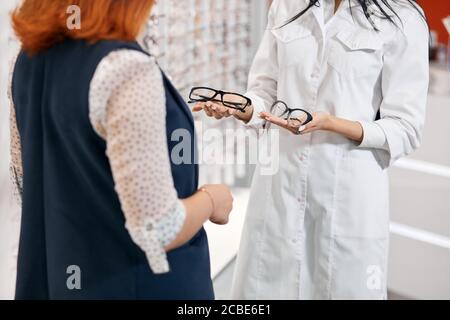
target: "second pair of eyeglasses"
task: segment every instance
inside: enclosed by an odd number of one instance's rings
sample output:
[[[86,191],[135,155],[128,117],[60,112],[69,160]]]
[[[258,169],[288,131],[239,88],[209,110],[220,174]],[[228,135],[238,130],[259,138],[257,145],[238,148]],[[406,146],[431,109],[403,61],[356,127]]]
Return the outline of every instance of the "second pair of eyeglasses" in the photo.
[[[245,113],[247,107],[251,106],[252,102],[251,99],[240,94],[231,92],[227,92],[207,87],[195,87],[191,89],[189,96],[189,103],[206,102],[218,102],[229,108],[235,109]],[[274,102],[270,109],[270,113],[275,116],[286,120],[288,125],[292,127],[297,127],[299,128],[309,123],[313,120],[313,116],[306,110],[298,108],[291,108],[284,102],[279,100]],[[264,129],[269,129],[271,123],[266,121],[263,126]]]

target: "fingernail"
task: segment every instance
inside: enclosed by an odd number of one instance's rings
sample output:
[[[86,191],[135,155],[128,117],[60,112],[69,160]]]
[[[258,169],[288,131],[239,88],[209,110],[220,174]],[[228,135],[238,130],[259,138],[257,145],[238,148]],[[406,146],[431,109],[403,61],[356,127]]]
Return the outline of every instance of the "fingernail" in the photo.
[[[301,132],[305,130],[306,128],[306,126],[304,125],[299,128],[299,132]]]

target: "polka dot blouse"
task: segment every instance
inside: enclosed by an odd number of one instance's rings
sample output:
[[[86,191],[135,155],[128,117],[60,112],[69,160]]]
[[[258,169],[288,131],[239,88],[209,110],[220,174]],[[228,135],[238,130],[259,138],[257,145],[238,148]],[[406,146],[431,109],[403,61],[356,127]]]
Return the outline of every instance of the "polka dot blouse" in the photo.
[[[110,163],[117,191],[126,220],[125,226],[134,242],[145,252],[151,269],[156,273],[164,273],[170,271],[164,247],[174,240],[184,224],[185,216],[185,209],[182,202],[178,199],[171,172],[166,133],[166,116],[165,95],[161,72],[154,59],[140,52],[126,49],[113,52],[103,59],[98,66],[90,85],[89,102],[91,124],[98,135],[107,142],[106,154]],[[17,128],[13,106],[11,106],[11,152],[12,160],[11,171],[16,193],[20,197],[22,186],[22,170],[20,150],[20,138]]]

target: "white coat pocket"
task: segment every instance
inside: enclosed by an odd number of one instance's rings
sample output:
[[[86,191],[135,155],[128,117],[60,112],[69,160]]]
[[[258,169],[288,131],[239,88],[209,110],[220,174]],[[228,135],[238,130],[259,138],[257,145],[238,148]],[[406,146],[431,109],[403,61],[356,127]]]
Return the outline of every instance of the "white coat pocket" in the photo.
[[[284,67],[294,65],[306,60],[303,60],[313,51],[311,47],[315,42],[310,29],[296,21],[295,21],[283,27],[275,27],[271,29],[271,31],[277,41],[278,61],[280,67]]]
[[[356,77],[371,76],[378,77],[381,71],[383,63],[382,58],[382,54],[383,40],[372,30],[342,30],[333,39],[328,57],[328,64],[334,69],[343,77]]]

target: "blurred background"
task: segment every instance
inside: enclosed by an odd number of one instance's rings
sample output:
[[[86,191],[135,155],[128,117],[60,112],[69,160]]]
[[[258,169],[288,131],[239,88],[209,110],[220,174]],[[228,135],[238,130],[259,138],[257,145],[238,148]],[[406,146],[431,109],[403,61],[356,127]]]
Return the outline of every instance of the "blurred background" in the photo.
[[[450,0],[420,0],[428,17],[431,33],[430,57],[432,61],[431,70],[431,82],[424,140],[422,148],[410,157],[399,161],[391,170],[391,242],[388,285],[391,299],[450,299],[450,172],[450,59],[449,33],[442,20],[450,15]],[[147,27],[144,45],[158,60],[163,68],[186,98],[188,89],[194,85],[202,85],[244,92],[249,67],[265,27],[269,0],[159,0]],[[13,298],[18,235],[19,231],[19,211],[11,196],[9,177],[9,134],[8,119],[9,113],[6,95],[9,61],[19,47],[9,28],[9,11],[17,5],[18,0],[1,0],[0,5],[0,225],[0,300]],[[238,249],[246,208],[253,166],[239,165],[210,165],[202,164],[201,183],[224,182],[234,186],[235,207],[230,224],[224,228],[207,224],[212,260],[212,270],[217,298],[228,299],[235,259]],[[197,116],[197,127],[216,127],[233,129],[238,125],[235,121],[217,122]]]

